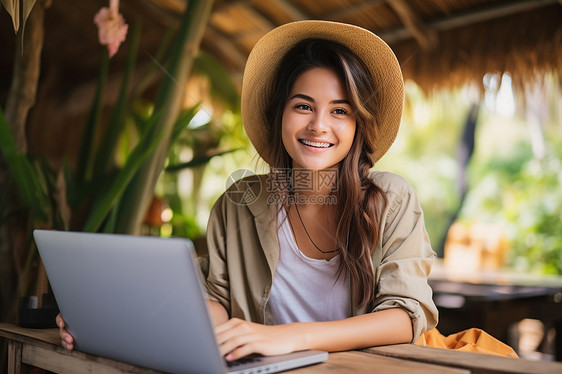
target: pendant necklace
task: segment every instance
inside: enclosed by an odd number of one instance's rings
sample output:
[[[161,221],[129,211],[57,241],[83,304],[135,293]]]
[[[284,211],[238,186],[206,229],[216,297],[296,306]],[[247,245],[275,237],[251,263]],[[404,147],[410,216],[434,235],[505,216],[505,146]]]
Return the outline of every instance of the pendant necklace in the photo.
[[[307,230],[302,219],[298,208],[298,204],[295,204],[295,206],[299,219],[304,230],[311,243],[312,243],[317,250],[324,254],[328,254],[338,252],[339,248],[332,250],[325,251],[318,247],[312,239]]]

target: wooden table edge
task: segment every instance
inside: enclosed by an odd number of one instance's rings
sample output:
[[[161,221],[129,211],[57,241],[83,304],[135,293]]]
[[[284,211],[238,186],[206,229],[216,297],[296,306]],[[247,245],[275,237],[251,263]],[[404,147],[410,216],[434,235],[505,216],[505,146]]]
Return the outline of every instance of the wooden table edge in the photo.
[[[453,367],[468,369],[475,373],[497,373],[524,374],[533,373],[558,374],[562,373],[562,362],[537,361],[480,353],[421,346],[413,344],[398,344],[394,345],[367,348],[362,351],[369,353],[398,358],[404,358],[420,362],[438,364]]]
[[[8,339],[8,343],[13,342],[18,344],[12,344],[13,348],[9,353],[13,357],[14,353],[21,356],[15,359],[8,357],[8,361],[12,360],[15,367],[20,367],[24,364],[34,366],[51,371],[63,373],[72,373],[82,369],[88,372],[120,373],[124,372],[131,373],[153,374],[159,372],[146,368],[142,368],[137,366],[103,357],[93,355],[75,350],[71,351],[64,349],[60,343],[58,329],[30,329],[7,323],[0,323],[0,338]],[[46,354],[53,358],[47,362],[42,362],[34,356],[39,354],[43,360]],[[70,363],[73,369],[69,370],[63,370],[65,363]]]

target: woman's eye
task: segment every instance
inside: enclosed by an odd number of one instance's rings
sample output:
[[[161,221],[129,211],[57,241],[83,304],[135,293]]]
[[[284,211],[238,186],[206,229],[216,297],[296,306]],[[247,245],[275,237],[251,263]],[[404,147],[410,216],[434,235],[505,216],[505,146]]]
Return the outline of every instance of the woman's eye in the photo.
[[[295,107],[295,108],[303,110],[311,110],[311,107],[309,105],[305,104],[297,104]]]
[[[333,112],[338,115],[344,115],[348,114],[347,110],[346,110],[342,108],[337,108],[339,109],[335,109]]]

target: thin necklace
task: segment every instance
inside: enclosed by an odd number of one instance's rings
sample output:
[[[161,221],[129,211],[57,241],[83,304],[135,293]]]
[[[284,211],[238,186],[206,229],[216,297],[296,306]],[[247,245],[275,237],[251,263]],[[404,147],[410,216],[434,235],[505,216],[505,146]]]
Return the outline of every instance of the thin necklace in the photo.
[[[298,208],[298,204],[295,204],[295,206],[299,219],[304,230],[310,241],[314,246],[317,250],[324,254],[328,254],[337,252],[338,250],[339,252],[339,248],[337,248],[334,250],[329,250],[327,251],[323,250],[316,245],[309,234],[304,223],[302,219]]]

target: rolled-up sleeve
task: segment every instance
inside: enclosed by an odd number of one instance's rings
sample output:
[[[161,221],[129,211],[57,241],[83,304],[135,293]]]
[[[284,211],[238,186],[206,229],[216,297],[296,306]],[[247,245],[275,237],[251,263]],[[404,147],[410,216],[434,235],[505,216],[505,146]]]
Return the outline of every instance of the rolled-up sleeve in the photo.
[[[218,302],[224,306],[227,311],[231,310],[230,301],[230,286],[228,270],[226,258],[226,235],[225,228],[224,195],[222,195],[214,206],[211,212],[207,228],[207,243],[209,254],[208,258],[203,259],[200,264],[205,282],[204,283],[206,293],[208,299]]]
[[[438,317],[437,309],[432,298],[432,291],[427,281],[436,254],[432,249],[425,227],[423,213],[416,193],[407,181],[400,177],[389,173],[384,173],[384,182],[381,188],[385,190],[388,202],[382,218],[379,242],[374,255],[380,260],[380,265],[375,266],[375,274],[376,290],[373,311],[377,311],[399,307],[408,313],[412,321],[414,342],[423,333],[436,326]]]

